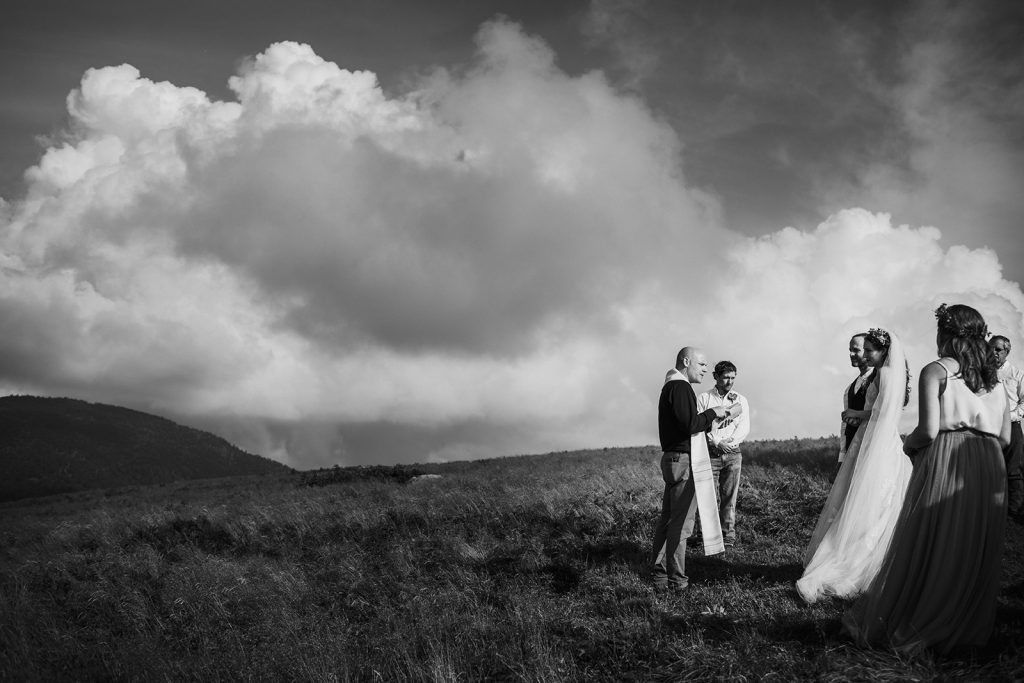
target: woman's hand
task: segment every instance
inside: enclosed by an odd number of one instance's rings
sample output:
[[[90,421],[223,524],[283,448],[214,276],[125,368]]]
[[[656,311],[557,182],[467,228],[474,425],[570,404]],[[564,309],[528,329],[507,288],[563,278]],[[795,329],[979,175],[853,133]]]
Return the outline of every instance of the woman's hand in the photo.
[[[930,445],[931,440],[923,442],[921,435],[914,431],[904,439],[902,447],[903,452],[913,461]]]

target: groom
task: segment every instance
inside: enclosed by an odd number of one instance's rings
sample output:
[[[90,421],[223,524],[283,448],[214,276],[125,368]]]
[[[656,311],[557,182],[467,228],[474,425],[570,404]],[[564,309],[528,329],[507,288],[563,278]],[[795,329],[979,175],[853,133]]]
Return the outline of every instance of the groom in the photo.
[[[711,466],[720,501],[719,513],[725,548],[734,547],[736,540],[736,507],[742,467],[742,457],[740,446],[749,433],[750,423],[747,398],[733,390],[738,368],[731,361],[723,360],[716,364],[713,374],[716,386],[698,396],[698,411],[714,405],[726,406],[739,404],[741,412],[736,419],[717,421],[707,435]]]
[[[659,434],[662,451],[661,468],[664,487],[661,513],[654,533],[652,578],[655,588],[682,591],[689,585],[685,570],[685,541],[692,533],[697,503],[694,475],[693,444],[703,447],[703,462],[708,479],[705,483],[711,486],[711,504],[714,505],[714,489],[711,481],[704,434],[717,418],[729,418],[739,413],[739,407],[714,406],[698,414],[696,394],[690,384],[699,384],[708,370],[705,353],[698,348],[686,346],[677,355],[675,368],[668,373],[660,395],[658,414]],[[702,507],[702,521],[705,515]]]
[[[868,363],[865,354],[864,341],[867,335],[863,333],[859,333],[851,337],[849,345],[849,355],[851,366],[858,369],[859,375],[846,389],[843,402],[844,414],[847,409],[861,410],[865,408],[867,388],[873,375],[873,369]],[[860,424],[859,420],[846,420],[844,417],[840,434],[840,446],[837,463],[837,472],[843,461],[846,453]]]

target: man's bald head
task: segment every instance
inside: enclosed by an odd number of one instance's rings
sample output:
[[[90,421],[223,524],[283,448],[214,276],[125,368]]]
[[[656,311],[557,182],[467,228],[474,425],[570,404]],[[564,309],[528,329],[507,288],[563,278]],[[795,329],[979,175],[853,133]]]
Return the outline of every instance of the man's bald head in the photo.
[[[697,347],[689,346],[684,347],[678,352],[676,360],[676,369],[682,370],[685,366],[684,361],[693,359],[695,353],[701,351]]]
[[[677,353],[676,368],[679,372],[685,375],[688,381],[695,384],[701,383],[707,371],[707,361],[704,353],[700,348],[692,346],[685,346]]]

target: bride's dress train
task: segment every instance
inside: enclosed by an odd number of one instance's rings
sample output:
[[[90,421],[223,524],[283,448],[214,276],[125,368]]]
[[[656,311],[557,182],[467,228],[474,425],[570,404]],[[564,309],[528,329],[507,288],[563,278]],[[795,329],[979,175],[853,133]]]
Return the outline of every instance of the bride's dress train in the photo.
[[[821,513],[803,558],[805,569],[795,588],[808,604],[826,596],[850,599],[862,593],[879,571],[904,499],[912,468],[910,460],[904,455],[898,431],[899,418],[904,403],[907,377],[905,360],[899,341],[893,336],[887,358],[879,371],[878,382],[870,385],[866,399],[872,413],[855,435]]]

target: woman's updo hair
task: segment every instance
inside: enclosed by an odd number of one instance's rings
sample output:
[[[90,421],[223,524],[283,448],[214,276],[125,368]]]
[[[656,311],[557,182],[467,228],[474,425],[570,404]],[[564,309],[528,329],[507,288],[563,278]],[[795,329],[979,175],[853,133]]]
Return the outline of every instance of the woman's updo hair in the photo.
[[[948,306],[944,303],[935,311],[938,333],[938,350],[941,355],[954,358],[960,365],[960,375],[973,393],[983,388],[990,391],[998,384],[996,359],[986,340],[989,333],[984,319],[978,311],[969,306],[958,304]]]

